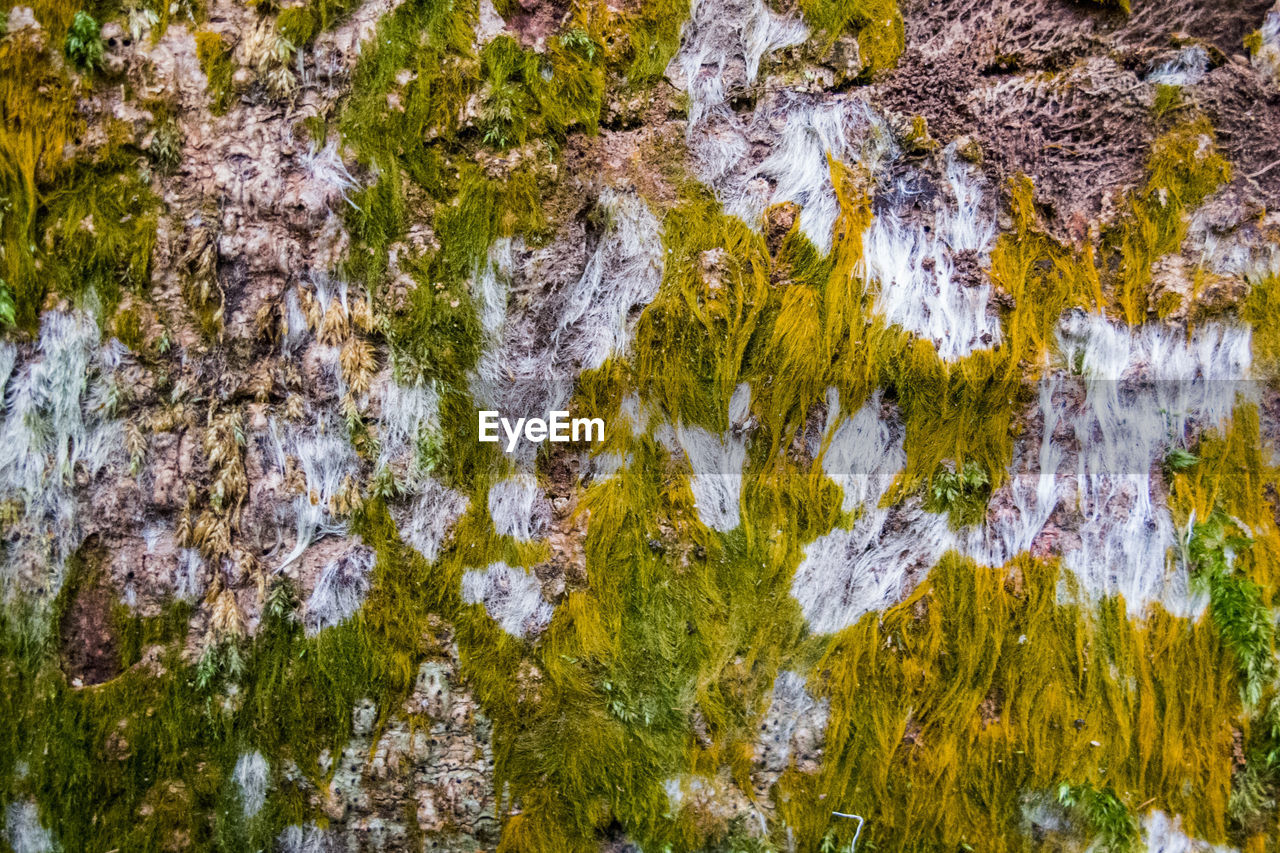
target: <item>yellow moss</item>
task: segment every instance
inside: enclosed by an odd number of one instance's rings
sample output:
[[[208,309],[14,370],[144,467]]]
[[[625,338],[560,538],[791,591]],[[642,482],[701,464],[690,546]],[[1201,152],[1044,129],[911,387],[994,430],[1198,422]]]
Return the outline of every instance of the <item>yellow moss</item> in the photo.
[[[726,428],[728,402],[743,373],[745,354],[758,328],[767,299],[770,262],[763,238],[736,218],[725,216],[713,198],[691,198],[669,213],[664,224],[664,244],[669,248],[660,294],[643,314],[636,332],[634,365],[637,386],[643,397],[664,413],[718,432]]]
[[[1200,118],[1183,123],[1155,139],[1147,161],[1148,177],[1143,187],[1128,197],[1119,220],[1104,236],[1103,269],[1119,268],[1112,283],[1116,308],[1129,325],[1140,324],[1147,317],[1152,265],[1158,259],[1178,250],[1185,236],[1189,214],[1215,190],[1230,179],[1230,165],[1219,153],[1212,126],[1206,118]]]
[[[44,290],[35,255],[37,243],[37,219],[42,199],[41,189],[62,175],[67,166],[63,152],[84,124],[75,114],[75,91],[66,78],[49,59],[46,44],[37,35],[15,34],[0,40],[0,192],[11,206],[0,220],[0,236],[3,250],[0,254],[0,277],[12,292],[18,324],[30,328],[35,324]]]
[[[1078,305],[1101,311],[1103,306],[1101,289],[1091,253],[1078,251],[1059,243],[1046,233],[1035,206],[1033,184],[1024,175],[1010,181],[1009,200],[1013,228],[1000,234],[992,251],[990,273],[993,284],[1008,293],[1014,303],[1013,310],[1005,310],[1003,318],[1004,344],[1009,361],[1034,375],[1052,350],[1057,323],[1065,310]]]
[[[820,49],[825,50],[846,32],[856,32],[865,74],[871,74],[894,67],[905,46],[905,26],[896,0],[854,0],[848,3],[835,0],[801,0],[800,5],[806,20],[819,40]]]
[[[1241,404],[1236,408],[1231,422],[1221,430],[1214,430],[1202,437],[1195,449],[1196,463],[1173,477],[1169,505],[1179,526],[1184,528],[1194,518],[1203,522],[1218,508],[1243,524],[1253,542],[1240,565],[1244,575],[1265,589],[1268,601],[1273,600],[1280,585],[1280,531],[1277,527],[1272,497],[1267,493],[1280,482],[1280,471],[1265,457],[1258,408],[1252,404]]]
[[[1280,380],[1280,276],[1269,275],[1250,282],[1249,292],[1240,309],[1241,318],[1250,324],[1253,330],[1252,345],[1254,369],[1264,378],[1272,382]]]
[[[811,685],[831,702],[824,767],[815,777],[792,771],[782,781],[781,810],[801,849],[810,849],[827,832],[833,809],[867,817],[865,841],[898,849],[967,845],[990,851],[1031,849],[1031,840],[1021,826],[1024,799],[1068,779],[1112,787],[1130,809],[1160,808],[1183,816],[1185,830],[1197,837],[1222,840],[1231,769],[1231,720],[1239,710],[1232,669],[1211,628],[1155,611],[1140,625],[1125,619],[1122,601],[1106,601],[1095,618],[1078,606],[1058,604],[1060,576],[1057,566],[1022,558],[1003,569],[988,569],[947,557],[906,602],[841,632],[814,670]],[[846,843],[854,827],[835,826]]]
[[[231,47],[219,33],[206,30],[199,30],[195,34],[198,61],[207,79],[211,100],[211,110],[216,116],[224,113],[230,105],[233,96],[232,79],[235,69]]]

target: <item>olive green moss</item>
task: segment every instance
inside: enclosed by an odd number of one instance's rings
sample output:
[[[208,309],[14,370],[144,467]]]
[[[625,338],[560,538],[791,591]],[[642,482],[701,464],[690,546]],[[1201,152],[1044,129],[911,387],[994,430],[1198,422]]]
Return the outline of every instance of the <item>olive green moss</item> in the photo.
[[[855,0],[851,2],[839,0],[800,0],[799,5],[820,49],[825,51],[840,37],[846,33],[856,34],[863,67],[868,75],[894,67],[905,46],[905,25],[896,0]]]
[[[200,30],[195,33],[197,59],[207,79],[207,85],[211,100],[210,111],[215,115],[223,115],[230,106],[234,95],[232,81],[235,69],[231,46],[221,34],[206,30]]]
[[[0,318],[33,331],[49,292],[75,299],[93,293],[111,310],[124,289],[146,289],[159,204],[137,166],[139,152],[133,147],[123,126],[109,120],[104,123],[105,143],[89,151],[75,151],[88,127],[75,110],[76,97],[86,95],[87,81],[72,79],[66,67],[52,55],[55,47],[15,35],[0,42],[0,194],[5,208],[0,230]],[[52,35],[69,26],[75,16],[58,7],[42,7],[36,11]]]
[[[627,60],[626,77],[635,84],[651,83],[662,78],[670,61],[678,51],[681,30],[689,15],[691,5],[681,0],[643,0],[635,16],[626,16],[620,40],[624,45]]]
[[[1102,849],[1111,853],[1123,853],[1134,848],[1138,840],[1138,825],[1133,816],[1111,787],[1097,788],[1090,783],[1075,785],[1064,783],[1058,788],[1058,803],[1067,808],[1074,819],[1085,825]]]
[[[1252,347],[1255,371],[1264,378],[1273,382],[1280,379],[1280,276],[1268,275],[1250,283],[1249,292],[1241,306],[1241,318],[1253,328]]]
[[[1144,186],[1129,196],[1117,223],[1103,235],[1102,269],[1119,268],[1111,283],[1117,308],[1129,325],[1136,325],[1147,317],[1152,265],[1154,261],[1179,250],[1186,233],[1189,213],[1215,190],[1230,179],[1230,165],[1218,151],[1213,129],[1207,119],[1200,118],[1186,122],[1164,133],[1155,140],[1147,159],[1148,178]]]

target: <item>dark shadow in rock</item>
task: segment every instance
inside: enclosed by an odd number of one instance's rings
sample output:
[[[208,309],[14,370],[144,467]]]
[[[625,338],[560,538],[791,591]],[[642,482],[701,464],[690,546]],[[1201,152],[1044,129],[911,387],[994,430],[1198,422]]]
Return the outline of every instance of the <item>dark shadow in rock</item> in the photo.
[[[61,667],[72,686],[89,686],[103,683],[121,674],[122,668],[113,615],[119,596],[104,568],[104,554],[96,540],[89,540],[69,563],[67,580],[60,597],[59,646]]]

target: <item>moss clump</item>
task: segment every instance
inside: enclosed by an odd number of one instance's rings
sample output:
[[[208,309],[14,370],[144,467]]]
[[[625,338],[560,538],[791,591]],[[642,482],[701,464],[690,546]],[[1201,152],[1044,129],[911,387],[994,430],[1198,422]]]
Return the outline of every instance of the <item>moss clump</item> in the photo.
[[[1151,113],[1155,119],[1160,120],[1172,115],[1185,106],[1180,86],[1161,83],[1157,85],[1156,95],[1151,108]]]
[[[1257,409],[1252,406],[1239,406],[1230,427],[1224,434],[1210,433],[1197,446],[1197,464],[1173,475],[1171,505],[1184,529],[1181,556],[1196,582],[1210,594],[1210,615],[1226,646],[1234,653],[1240,673],[1242,694],[1247,705],[1259,705],[1275,681],[1275,622],[1270,610],[1280,579],[1280,537],[1267,495],[1268,484],[1275,484],[1278,474],[1261,455],[1261,434]]]
[[[1218,151],[1212,127],[1206,119],[1201,118],[1184,123],[1163,134],[1154,142],[1147,161],[1148,177],[1144,186],[1127,198],[1121,219],[1104,237],[1102,268],[1119,267],[1113,283],[1117,308],[1130,325],[1140,324],[1147,315],[1152,262],[1179,249],[1186,233],[1188,213],[1230,178],[1230,166]]]
[[[856,0],[852,2],[837,0],[801,0],[800,6],[824,53],[843,33],[856,33],[865,76],[894,67],[905,46],[905,25],[896,0]]]
[[[667,66],[678,51],[682,26],[689,15],[689,4],[680,0],[644,0],[636,14],[627,18],[624,24],[627,60],[626,77],[633,84],[645,84],[654,82],[662,78]]]
[[[579,18],[542,53],[526,50],[506,35],[486,44],[477,56],[472,47],[475,7],[410,1],[380,22],[377,36],[354,71],[353,94],[340,119],[339,131],[365,164],[382,174],[376,185],[354,196],[349,221],[354,241],[346,266],[349,277],[366,284],[389,316],[388,332],[397,368],[404,377],[418,381],[441,380],[458,386],[480,352],[480,327],[468,286],[496,238],[519,235],[534,243],[547,234],[545,207],[556,151],[571,130],[595,131],[603,98],[603,51],[596,50],[588,19]],[[386,279],[391,247],[404,233],[411,208],[434,227],[434,238],[424,251],[401,259],[402,270],[414,281],[407,295],[388,298]],[[506,156],[492,153],[509,148],[521,149]]]
[[[1276,794],[1280,793],[1280,705],[1274,673],[1274,619],[1272,613],[1280,580],[1280,535],[1274,513],[1275,490],[1280,474],[1262,455],[1259,413],[1255,405],[1239,405],[1228,428],[1206,434],[1197,446],[1198,464],[1172,476],[1170,505],[1178,524],[1184,531],[1182,558],[1210,595],[1209,616],[1234,658],[1247,715],[1239,724],[1243,732],[1236,747],[1237,762],[1228,809],[1232,842],[1242,849],[1261,849],[1262,840],[1274,835]]]
[[[1008,295],[1011,304],[1002,308],[1002,324],[1008,357],[1012,363],[1024,365],[1033,370],[1042,364],[1054,347],[1056,325],[1065,310],[1078,305],[1100,310],[1104,305],[1100,279],[1090,250],[1078,251],[1062,244],[1047,234],[1034,201],[1034,187],[1028,178],[1020,175],[1009,183],[1009,206],[1013,227],[999,235],[991,255],[990,274],[994,285]]]
[[[1255,369],[1270,382],[1280,380],[1280,312],[1280,276],[1269,275],[1249,282],[1251,288],[1240,308],[1240,317],[1253,328],[1252,349]]]
[[[1147,158],[1148,175],[1142,187],[1126,197],[1120,216],[1102,235],[1102,244],[1096,259],[1091,248],[1080,250],[1061,244],[1045,232],[1035,206],[1033,185],[1023,175],[1011,181],[1009,200],[1013,229],[1000,235],[992,253],[991,274],[994,283],[1012,298],[1002,310],[1006,335],[1013,350],[1013,363],[1028,361],[1033,368],[1050,349],[1055,325],[1064,310],[1077,305],[1099,310],[1112,306],[1131,326],[1145,321],[1152,307],[1161,316],[1179,307],[1175,304],[1149,305],[1153,263],[1179,249],[1186,234],[1190,213],[1230,177],[1230,165],[1219,153],[1211,124],[1202,117],[1178,123],[1155,140]]]
[[[0,236],[4,240],[0,257],[0,281],[5,282],[3,302],[14,305],[15,320],[24,327],[34,328],[44,291],[37,260],[40,238],[36,222],[40,213],[41,191],[65,169],[64,152],[82,125],[74,113],[75,92],[69,81],[51,62],[39,41],[14,35],[0,40],[0,190],[7,207],[0,221]]]
[[[337,6],[344,15],[349,9],[346,3],[319,3],[314,5],[292,6],[281,10],[276,20],[277,33],[295,47],[305,47],[322,31],[327,28],[325,22],[327,14],[331,14]]]
[[[113,310],[124,288],[144,292],[150,281],[151,258],[159,209],[158,200],[131,165],[135,159],[122,151],[106,163],[76,165],[46,195],[36,228],[43,233],[48,259],[42,265],[47,288],[70,296],[94,290],[108,311]]]
[[[765,333],[760,324],[768,299],[770,259],[762,237],[739,220],[724,215],[715,199],[698,193],[671,212],[663,223],[664,243],[668,249],[663,282],[658,296],[642,316],[636,333],[635,358],[636,383],[643,397],[671,417],[721,433],[727,426],[728,402],[744,371],[747,349]]]
[[[1187,549],[1194,579],[1208,589],[1210,597],[1210,614],[1222,635],[1223,641],[1235,654],[1241,673],[1243,694],[1248,704],[1256,703],[1275,674],[1274,638],[1275,630],[1274,618],[1266,604],[1262,588],[1237,571],[1234,564],[1236,554],[1249,548],[1252,542],[1226,514],[1218,510],[1193,527]]]
[[[231,104],[234,95],[232,81],[235,70],[231,47],[219,33],[202,30],[196,32],[197,59],[207,79],[211,100],[210,110],[215,115],[223,115]]]
[[[1243,37],[1242,46],[1248,50],[1250,56],[1256,56],[1262,49],[1264,45],[1263,36],[1261,30],[1255,30]]]
[[[84,132],[84,120],[75,113],[75,100],[83,83],[74,83],[41,39],[23,33],[0,40],[0,114],[4,117],[0,138],[0,194],[7,204],[0,224],[0,315],[27,330],[35,329],[46,295],[53,291],[74,298],[94,291],[111,311],[122,288],[138,288],[148,283],[158,203],[136,168],[137,156],[121,127],[106,121],[106,143],[96,149],[77,151],[72,143]]]
[[[523,144],[533,137],[561,138],[571,126],[594,132],[599,117],[603,92],[603,66],[594,62],[595,51],[583,49],[579,39],[556,38],[545,56],[525,51],[510,36],[499,36],[483,48],[481,56],[480,116],[476,124],[486,144],[501,149]]]

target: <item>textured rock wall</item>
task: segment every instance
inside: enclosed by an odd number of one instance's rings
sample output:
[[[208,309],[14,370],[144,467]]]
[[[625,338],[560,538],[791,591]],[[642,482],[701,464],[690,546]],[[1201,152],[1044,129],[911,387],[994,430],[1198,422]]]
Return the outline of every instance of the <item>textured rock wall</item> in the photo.
[[[1274,640],[1280,561],[1280,254],[1280,8],[1257,2],[747,2],[235,2],[67,5],[10,6],[0,49],[0,386],[6,401],[0,432],[0,837],[14,850],[704,850],[1027,849],[1272,850],[1280,836],[1280,694]],[[605,442],[502,450],[476,441],[477,408],[524,418],[562,407],[609,423]]]

